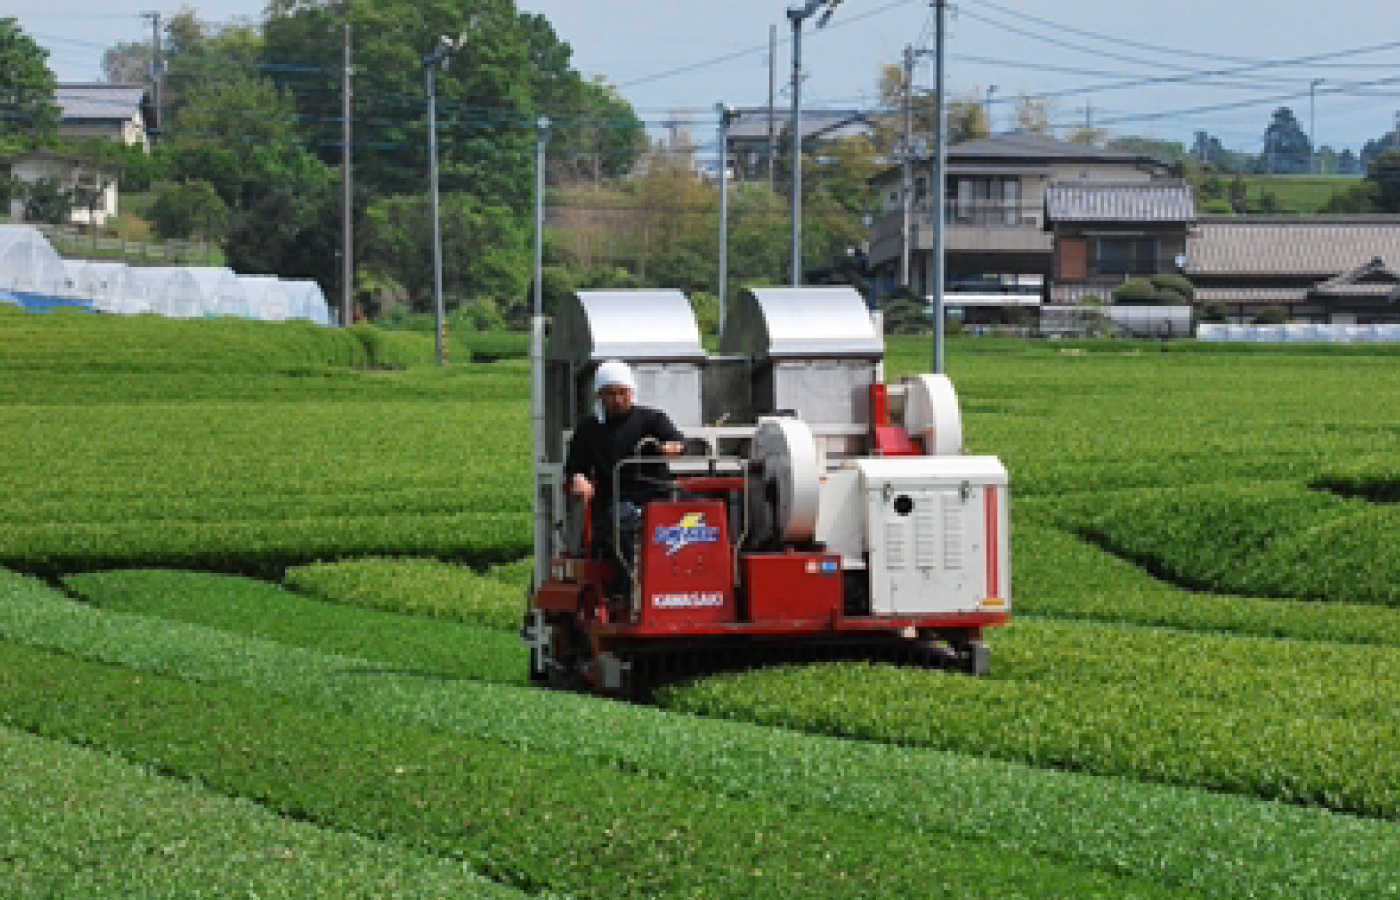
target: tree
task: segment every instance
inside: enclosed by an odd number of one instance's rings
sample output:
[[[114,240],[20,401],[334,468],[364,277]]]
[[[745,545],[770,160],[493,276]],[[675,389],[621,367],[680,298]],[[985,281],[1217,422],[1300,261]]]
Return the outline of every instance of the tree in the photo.
[[[1188,155],[1185,146],[1179,142],[1140,136],[1122,136],[1107,141],[1106,146],[1110,149],[1123,151],[1158,160],[1164,164],[1169,165],[1181,163]]]
[[[1052,122],[1054,110],[1054,101],[1050,98],[1036,99],[1022,92],[1018,94],[1015,111],[1015,116],[1018,133],[1049,136],[1053,133]]]
[[[1400,149],[1387,149],[1374,158],[1368,168],[1367,181],[1374,185],[1378,211],[1388,213],[1400,213]]]
[[[1289,107],[1281,107],[1275,110],[1263,137],[1265,171],[1269,172],[1304,173],[1311,171],[1312,143]]]
[[[27,221],[39,222],[49,224],[68,224],[76,201],[75,192],[58,178],[41,178],[25,186],[24,193],[25,200],[24,217]]]
[[[990,124],[988,120],[986,106],[982,99],[985,94],[978,88],[973,88],[961,97],[954,98],[949,102],[946,115],[947,125],[947,141],[950,145],[972,140],[982,139],[990,136]]]
[[[1247,197],[1248,187],[1242,174],[1237,172],[1229,187],[1229,198],[1232,211],[1236,214],[1244,214],[1247,210]]]
[[[628,171],[646,146],[645,127],[625,100],[599,76],[587,81],[570,65],[572,49],[558,37],[544,15],[522,14],[518,20],[527,49],[535,111],[548,115],[551,122],[550,143],[554,159],[566,161],[554,167],[565,180],[590,179],[596,183],[604,177],[616,177]]]
[[[1091,145],[1101,145],[1107,143],[1109,133],[1106,129],[1098,128],[1079,127],[1071,131],[1066,137],[1067,142]]]
[[[151,68],[153,61],[152,46],[150,40],[139,42],[120,42],[104,51],[102,59],[102,69],[107,82],[113,84],[141,84],[151,81]]]
[[[271,5],[264,29],[264,60],[277,84],[292,95],[310,145],[326,164],[339,163],[341,134],[342,25],[349,22],[355,50],[355,178],[381,197],[423,191],[427,180],[428,116],[423,59],[434,52],[440,36],[462,37],[462,48],[446,57],[446,68],[435,71],[440,182],[445,193],[469,192],[527,215],[532,191],[535,107],[529,48],[512,0],[358,0],[329,6],[309,0],[279,0]]]
[[[198,237],[207,240],[219,240],[225,235],[229,222],[229,209],[213,186],[208,181],[190,180],[180,183],[169,183],[162,185],[150,210],[150,217],[158,234],[165,239]]]
[[[60,113],[53,101],[56,79],[46,63],[48,52],[20,29],[14,17],[0,18],[0,158],[15,155],[52,139],[57,129]]]
[[[530,253],[529,231],[511,210],[463,192],[440,197],[444,297],[459,301],[466,298],[487,297],[495,299],[513,318],[526,301]],[[425,312],[433,310],[433,256],[431,200],[419,194],[386,198],[370,203],[359,251],[360,264],[368,270],[389,275],[405,287],[413,310]]]

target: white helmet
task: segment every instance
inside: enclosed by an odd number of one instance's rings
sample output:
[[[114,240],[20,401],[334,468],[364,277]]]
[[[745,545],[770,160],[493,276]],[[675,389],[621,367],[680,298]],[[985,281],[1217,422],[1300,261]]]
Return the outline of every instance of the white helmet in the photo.
[[[625,362],[618,360],[608,360],[599,365],[595,373],[593,386],[595,395],[607,386],[624,386],[635,392],[637,387],[635,378],[631,369]]]

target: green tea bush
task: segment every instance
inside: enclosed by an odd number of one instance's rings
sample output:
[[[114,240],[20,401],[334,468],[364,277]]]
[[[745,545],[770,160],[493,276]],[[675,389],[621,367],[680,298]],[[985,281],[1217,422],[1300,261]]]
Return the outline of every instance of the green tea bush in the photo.
[[[426,619],[343,605],[363,598],[333,597],[335,604],[313,599],[265,582],[233,576],[168,570],[124,570],[66,577],[62,584],[72,595],[105,610],[134,613],[216,628],[238,635],[269,640],[295,647],[371,660],[392,670],[511,683],[524,683],[525,664],[517,632]],[[521,603],[516,602],[510,624],[519,626]],[[316,581],[316,569],[337,568],[312,566],[310,581]],[[391,606],[371,601],[365,606]]]
[[[301,592],[327,600],[414,615],[448,619],[500,628],[516,629],[520,626],[525,604],[523,588],[510,586],[497,579],[484,577],[461,565],[426,559],[369,558],[328,563],[317,563],[288,569],[285,574],[285,584]]]
[[[517,884],[524,878],[587,893],[776,895],[813,877],[842,877],[806,850],[825,847],[849,878],[861,879],[869,867],[908,869],[925,887],[874,882],[878,893],[923,895],[931,872],[957,871],[939,890],[950,895],[1158,896],[1164,892],[1224,897],[1377,896],[1395,886],[1389,851],[1400,834],[1396,825],[1210,793],[1034,770],[984,759],[692,718],[580,696],[391,673],[351,658],[321,655],[210,629],[97,610],[67,601],[33,579],[0,577],[0,719],[59,738],[82,740],[316,822],[467,856],[477,867]],[[5,641],[63,649],[64,656],[24,649]],[[760,881],[744,842],[764,856]],[[655,819],[684,809],[684,827]],[[921,848],[947,847],[948,856],[926,858]],[[682,845],[656,841],[675,827]],[[915,848],[893,838],[923,835]]]
[[[5,789],[0,795],[0,873],[9,900],[67,897],[107,900],[192,897],[215,898],[279,897],[396,898],[522,898],[528,895],[477,876],[458,861],[392,843],[281,816],[259,804],[227,796],[185,780],[166,777],[112,755],[0,727],[0,763],[5,773]]]

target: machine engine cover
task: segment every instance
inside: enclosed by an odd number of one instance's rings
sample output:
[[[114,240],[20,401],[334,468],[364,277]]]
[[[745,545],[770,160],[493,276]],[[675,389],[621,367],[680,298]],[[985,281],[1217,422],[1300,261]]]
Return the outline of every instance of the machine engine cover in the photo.
[[[951,381],[946,375],[933,375],[925,374],[906,379],[906,395],[903,420],[906,431],[922,440],[924,452],[929,455],[958,455],[962,453],[962,429],[959,400]]]
[[[872,613],[879,615],[911,615],[1010,611],[1010,566],[1007,473],[998,458],[987,456],[937,456],[855,460],[861,473],[866,547],[868,553]]]
[[[810,429],[799,419],[779,417],[763,417],[759,421],[752,440],[750,456],[760,473],[761,489],[750,493],[758,503],[766,505],[771,501],[771,512],[775,519],[771,524],[784,542],[811,541],[816,528],[822,473],[817,455],[816,444]]]

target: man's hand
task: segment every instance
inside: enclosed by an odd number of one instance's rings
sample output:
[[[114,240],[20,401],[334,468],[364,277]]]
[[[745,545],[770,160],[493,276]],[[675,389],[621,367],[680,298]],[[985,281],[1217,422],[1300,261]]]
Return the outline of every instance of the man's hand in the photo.
[[[588,478],[581,474],[576,473],[573,477],[569,485],[569,491],[581,500],[587,502],[591,500],[594,495],[594,486]]]
[[[663,455],[682,455],[684,452],[684,443],[680,441],[669,441],[662,443],[661,448]]]

